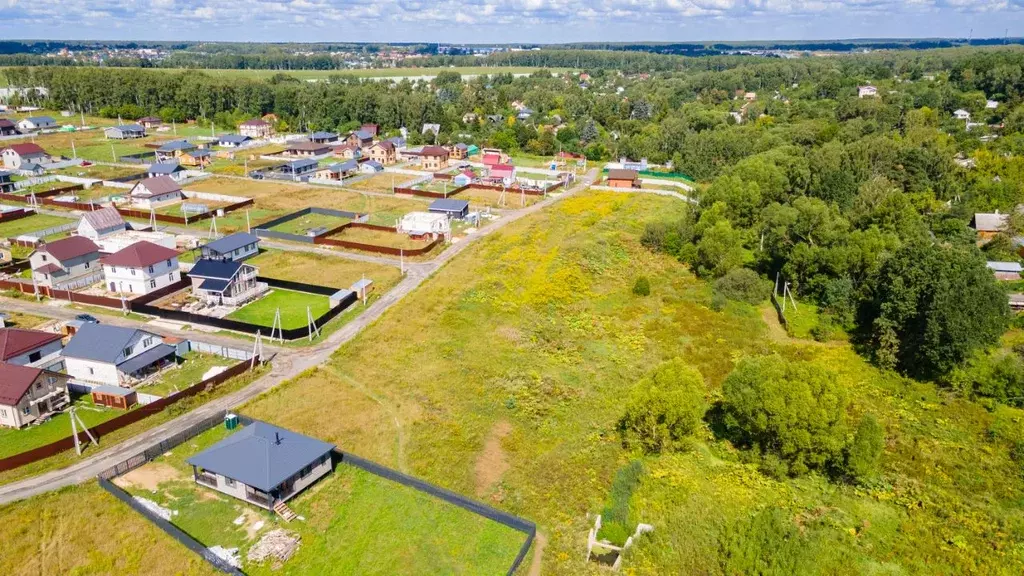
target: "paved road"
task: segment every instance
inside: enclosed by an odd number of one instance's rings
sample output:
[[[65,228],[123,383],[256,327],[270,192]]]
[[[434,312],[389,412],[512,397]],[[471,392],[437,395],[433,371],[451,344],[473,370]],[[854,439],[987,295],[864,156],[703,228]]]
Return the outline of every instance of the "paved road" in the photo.
[[[596,171],[591,171],[574,187],[558,197],[550,197],[532,206],[508,212],[500,219],[481,228],[477,234],[450,246],[436,259],[409,269],[407,274],[399,284],[365,309],[360,315],[316,345],[299,350],[282,352],[276,357],[271,371],[241,390],[211,401],[182,416],[151,429],[67,467],[6,485],[0,487],[0,505],[91,480],[101,472],[190,426],[221,411],[228,410],[243,404],[306,370],[326,362],[337,349],[354,338],[366,327],[381,317],[383,313],[410,293],[446,263],[464,250],[477,239],[491,234],[510,223],[541,210],[562,198],[575,194],[587,188],[596,178]]]

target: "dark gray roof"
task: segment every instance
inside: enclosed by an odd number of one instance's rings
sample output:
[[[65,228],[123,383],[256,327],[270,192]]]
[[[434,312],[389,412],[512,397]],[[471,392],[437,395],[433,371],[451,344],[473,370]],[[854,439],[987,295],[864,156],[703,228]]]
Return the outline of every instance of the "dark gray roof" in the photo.
[[[187,463],[224,476],[265,492],[273,490],[286,480],[334,449],[334,445],[263,422],[256,421],[187,460]]]
[[[432,202],[429,208],[430,211],[449,212],[461,212],[464,210],[468,209],[469,202],[465,200],[447,198],[445,199],[438,199]]]
[[[251,137],[243,135],[237,134],[227,134],[219,137],[217,142],[226,142],[235,144],[239,144],[247,142],[251,140]]]
[[[117,366],[118,370],[127,374],[131,374],[139,370],[149,366],[167,357],[176,355],[176,347],[162,343],[126,360]]]
[[[174,161],[175,162],[170,162],[156,163],[152,164],[148,170],[148,173],[166,175],[186,170],[178,162]]]
[[[140,332],[160,338],[159,336],[139,329],[125,328],[106,324],[86,323],[75,334],[64,349],[63,353],[65,357],[109,363],[114,363],[131,340]]]
[[[206,244],[205,247],[217,253],[223,254],[259,242],[259,238],[255,235],[248,233],[244,233],[238,232]]]
[[[286,166],[293,170],[293,171],[317,165],[318,161],[314,159],[301,159],[289,162]]]
[[[359,139],[364,140],[372,139],[374,135],[368,131],[360,129],[353,132]]]
[[[119,396],[123,397],[133,393],[133,389],[117,386],[104,385],[91,388],[91,392],[98,392],[103,394]]]
[[[124,132],[143,132],[145,131],[144,127],[138,124],[129,124],[123,125],[109,127],[108,129],[120,130]]]
[[[195,145],[185,140],[178,140],[176,141],[171,141],[164,144],[157,150],[161,152],[171,152],[180,150],[184,151],[196,149]]]
[[[206,279],[198,286],[200,290],[211,292],[222,293],[228,288],[230,284],[228,280]]]
[[[188,272],[189,276],[198,278],[223,280],[227,281],[232,279],[236,275],[243,264],[239,262],[204,259],[199,259]]]
[[[338,136],[338,134],[333,132],[320,131],[311,133],[311,139],[336,139]]]

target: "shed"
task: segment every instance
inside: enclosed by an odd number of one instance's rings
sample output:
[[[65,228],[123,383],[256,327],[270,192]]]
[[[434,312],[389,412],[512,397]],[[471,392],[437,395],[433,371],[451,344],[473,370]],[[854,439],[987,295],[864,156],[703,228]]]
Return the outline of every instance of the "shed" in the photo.
[[[96,404],[126,410],[137,404],[137,395],[136,391],[131,389],[115,386],[104,385],[92,388],[91,393],[92,401]]]
[[[640,186],[639,174],[636,170],[620,169],[609,169],[606,179],[606,184],[611,187],[624,188],[636,188]]]
[[[372,290],[373,280],[366,278],[362,278],[354,283],[349,289],[356,294],[359,299],[365,299]]]
[[[465,218],[469,211],[469,202],[465,200],[447,198],[443,199],[438,199],[431,203],[429,207],[429,212],[444,214],[451,218],[460,219]]]

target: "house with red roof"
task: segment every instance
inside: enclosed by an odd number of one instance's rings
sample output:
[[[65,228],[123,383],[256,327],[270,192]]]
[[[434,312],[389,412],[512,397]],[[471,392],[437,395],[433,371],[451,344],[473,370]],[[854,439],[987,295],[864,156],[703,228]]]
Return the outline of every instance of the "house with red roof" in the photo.
[[[516,170],[515,166],[508,164],[497,164],[489,167],[488,177],[487,179],[495,182],[499,182],[508,185],[515,181]]]
[[[48,370],[0,362],[0,426],[20,428],[45,418],[69,405],[67,386],[69,376]]]
[[[52,156],[40,146],[33,143],[23,143],[19,144],[13,144],[3,149],[0,153],[5,168],[16,170],[21,168],[23,164],[35,164],[49,162],[51,161]]]
[[[72,236],[57,241],[41,244],[29,257],[33,278],[37,285],[62,290],[74,290],[102,281],[102,272],[99,262],[100,256],[99,247],[90,239],[79,236]]]
[[[177,251],[146,241],[142,241],[133,244],[113,254],[103,257],[101,261],[105,285],[108,290],[128,297],[148,294],[173,284],[181,280]]]
[[[0,361],[21,366],[26,366],[56,370],[63,370],[63,364],[60,358],[60,354],[63,349],[62,336],[56,333],[14,328],[1,328],[0,333]]]

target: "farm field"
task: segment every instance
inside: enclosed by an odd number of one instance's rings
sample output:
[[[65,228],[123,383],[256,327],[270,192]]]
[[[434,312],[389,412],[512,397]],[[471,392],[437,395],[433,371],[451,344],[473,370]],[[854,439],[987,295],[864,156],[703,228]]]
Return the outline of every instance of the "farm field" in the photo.
[[[304,252],[290,252],[278,250],[267,250],[245,262],[258,267],[262,276],[291,281],[311,283],[340,288],[346,288],[362,278],[368,278],[374,282],[372,293],[382,294],[398,283],[401,278],[401,270],[396,267]]]
[[[329,310],[329,300],[327,296],[290,291],[277,288],[273,288],[270,293],[230,314],[227,318],[264,326],[272,327],[277,309],[281,310],[281,327],[286,330],[308,326],[307,308],[311,311],[313,318],[318,318]]]
[[[65,218],[37,213],[37,214],[4,223],[0,223],[0,238],[13,238],[25,234],[75,222],[75,219],[69,218]]]
[[[460,573],[499,574],[507,570],[526,536],[413,489],[398,484],[345,464],[338,464],[335,471],[292,500],[288,505],[306,520],[286,524],[271,513],[195,484],[187,458],[231,434],[221,426],[208,430],[170,453],[115,481],[130,493],[153,499],[162,506],[178,511],[172,522],[204,544],[239,548],[246,574],[276,574],[282,570],[290,574],[427,574]],[[259,564],[244,560],[249,549],[267,532],[280,528],[299,535],[302,543],[295,555],[276,569],[271,563]],[[240,515],[246,518],[239,527],[232,523]]]

